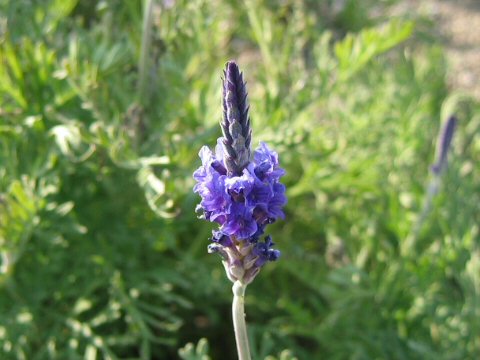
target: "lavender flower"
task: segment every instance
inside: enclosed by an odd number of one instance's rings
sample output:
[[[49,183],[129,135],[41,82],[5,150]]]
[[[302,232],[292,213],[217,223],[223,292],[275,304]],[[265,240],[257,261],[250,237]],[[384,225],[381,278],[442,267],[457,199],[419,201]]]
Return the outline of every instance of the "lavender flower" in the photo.
[[[285,216],[282,209],[286,203],[285,186],[279,182],[285,171],[279,166],[278,155],[263,142],[251,155],[251,130],[246,86],[242,74],[235,62],[231,61],[226,64],[223,82],[223,117],[220,123],[223,135],[218,141],[214,152],[204,145],[199,154],[203,164],[193,174],[196,184],[193,190],[203,198],[197,208],[201,218],[219,224],[219,229],[213,231],[208,251],[212,253],[218,253],[222,256],[227,275],[232,282],[239,281],[246,285],[252,281],[266,262],[278,260],[280,252],[272,248],[274,244],[270,236],[261,241],[266,226]]]
[[[453,137],[456,126],[457,121],[456,117],[452,115],[448,119],[445,124],[442,128],[438,139],[437,148],[436,162],[432,165],[431,169],[433,173],[438,176],[443,170],[447,164],[447,156]]]
[[[432,209],[433,201],[434,198],[440,190],[442,175],[447,166],[447,156],[451,146],[458,120],[454,115],[451,115],[445,122],[440,131],[437,142],[435,162],[430,168],[432,175],[426,189],[426,191],[422,208],[410,233],[403,244],[401,252],[406,253],[412,249],[415,249],[415,245],[419,236],[420,232]]]

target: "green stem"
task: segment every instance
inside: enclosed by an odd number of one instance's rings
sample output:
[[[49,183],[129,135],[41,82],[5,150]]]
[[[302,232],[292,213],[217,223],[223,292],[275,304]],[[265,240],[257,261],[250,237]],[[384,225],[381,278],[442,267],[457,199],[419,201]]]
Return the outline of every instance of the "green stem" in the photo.
[[[142,40],[141,47],[139,65],[139,72],[138,91],[137,95],[139,99],[139,101],[143,106],[147,101],[146,97],[147,95],[147,77],[149,69],[149,51],[151,43],[151,38],[153,18],[153,0],[146,0],[143,18]]]
[[[414,255],[418,254],[416,249],[417,243],[418,238],[423,226],[427,220],[430,213],[431,213],[433,205],[433,201],[435,197],[438,193],[440,188],[441,182],[441,174],[437,175],[434,175],[430,181],[426,190],[425,196],[423,204],[422,209],[415,222],[410,232],[406,238],[401,248],[401,251],[404,256],[415,254]]]
[[[242,283],[240,281],[236,281],[233,286],[232,289],[234,296],[232,306],[232,312],[234,329],[238,356],[239,360],[251,360],[247,332],[246,327],[244,307],[244,297],[246,286]]]

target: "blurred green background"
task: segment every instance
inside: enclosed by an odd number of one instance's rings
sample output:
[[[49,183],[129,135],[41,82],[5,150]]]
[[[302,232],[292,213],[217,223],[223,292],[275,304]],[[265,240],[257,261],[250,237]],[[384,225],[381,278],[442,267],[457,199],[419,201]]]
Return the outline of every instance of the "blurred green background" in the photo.
[[[236,59],[244,71],[250,95],[254,147],[261,139],[276,149],[287,172],[287,219],[269,228],[283,258],[267,266],[247,290],[246,307],[253,359],[480,359],[480,137],[480,105],[477,100],[446,85],[449,66],[433,20],[412,11],[394,12],[402,1],[227,0],[99,1],[59,0],[0,0],[0,359],[236,359],[230,314],[231,288],[218,257],[205,252],[213,225],[197,219],[193,209],[200,198],[192,192],[194,171],[200,164],[197,154],[202,144],[213,146],[220,133],[221,101],[221,71],[226,60]],[[442,184],[425,216],[421,216],[440,124],[453,112],[460,118]]]

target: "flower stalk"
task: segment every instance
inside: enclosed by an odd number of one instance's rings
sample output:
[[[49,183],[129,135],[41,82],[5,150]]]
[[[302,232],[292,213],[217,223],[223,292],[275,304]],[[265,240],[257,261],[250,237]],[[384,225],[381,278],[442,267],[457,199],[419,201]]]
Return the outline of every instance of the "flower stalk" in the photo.
[[[405,256],[410,253],[416,253],[416,244],[421,230],[433,208],[433,201],[440,189],[442,178],[442,176],[446,169],[448,164],[447,160],[447,156],[450,149],[453,138],[458,121],[456,117],[452,115],[446,120],[441,129],[438,137],[436,149],[435,163],[430,167],[431,175],[430,180],[426,189],[422,209],[410,233],[403,244],[402,248],[402,252]]]
[[[232,314],[237,350],[239,360],[251,360],[248,337],[246,328],[246,324],[244,306],[244,296],[247,284],[246,286],[239,281],[235,281],[235,282],[232,288],[233,293]]]

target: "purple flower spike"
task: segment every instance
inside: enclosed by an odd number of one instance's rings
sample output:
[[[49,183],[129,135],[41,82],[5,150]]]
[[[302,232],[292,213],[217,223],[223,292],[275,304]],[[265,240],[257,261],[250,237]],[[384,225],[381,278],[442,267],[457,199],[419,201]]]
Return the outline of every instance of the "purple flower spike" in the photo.
[[[277,260],[280,255],[279,251],[272,248],[274,244],[270,236],[266,236],[264,242],[259,241],[267,225],[285,216],[282,210],[287,201],[285,194],[285,186],[279,182],[285,171],[279,166],[278,155],[263,142],[255,151],[252,159],[250,147],[251,141],[251,132],[247,94],[243,76],[236,64],[230,60],[225,66],[223,84],[223,116],[221,124],[223,137],[219,138],[214,152],[204,145],[199,154],[203,164],[192,174],[195,180],[194,192],[198,193],[202,199],[195,211],[202,213],[201,218],[219,224],[220,228],[212,233],[211,243],[208,248],[209,253],[219,253],[222,257],[228,278],[233,282],[239,281],[246,285],[252,281],[266,262]]]
[[[431,168],[432,172],[436,175],[440,175],[445,168],[447,164],[447,157],[448,151],[451,145],[457,122],[456,116],[450,116],[444,125],[441,131],[438,139],[437,148],[437,152],[436,161]]]

